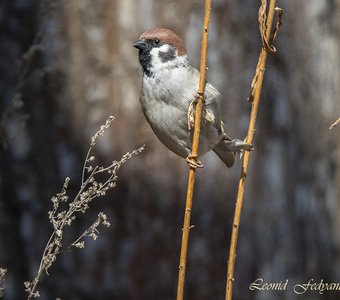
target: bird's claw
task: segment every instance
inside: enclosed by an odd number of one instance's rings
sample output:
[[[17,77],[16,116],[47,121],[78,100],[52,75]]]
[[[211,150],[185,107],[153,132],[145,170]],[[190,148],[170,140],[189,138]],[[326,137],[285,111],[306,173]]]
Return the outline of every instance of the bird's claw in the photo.
[[[253,145],[251,144],[246,143],[247,137],[242,141],[238,140],[236,141],[239,141],[239,145],[243,145],[244,147],[244,148],[239,150],[240,156],[240,161],[242,158],[245,150],[246,151],[253,151],[254,149]]]
[[[189,165],[190,167],[195,169],[198,168],[203,168],[204,166],[197,158],[197,156],[192,155],[188,155],[185,159],[185,160]]]

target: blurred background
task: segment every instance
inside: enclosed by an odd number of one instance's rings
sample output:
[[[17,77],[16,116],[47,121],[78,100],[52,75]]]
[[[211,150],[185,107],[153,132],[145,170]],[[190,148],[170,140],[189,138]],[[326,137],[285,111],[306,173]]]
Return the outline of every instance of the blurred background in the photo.
[[[52,230],[47,213],[51,208],[50,198],[60,190],[66,176],[71,177],[70,194],[75,193],[79,187],[83,162],[92,136],[111,114],[117,118],[95,150],[96,158],[103,163],[118,159],[126,152],[146,143],[146,150],[123,166],[119,173],[118,186],[107,196],[92,202],[91,212],[81,217],[66,233],[65,244],[75,238],[103,211],[108,215],[112,227],[102,229],[98,241],[89,240],[85,249],[63,252],[39,287],[41,299],[175,299],[181,236],[188,168],[184,160],[169,152],[155,137],[145,120],[139,105],[141,73],[133,43],[143,31],[153,27],[164,27],[172,29],[186,40],[190,62],[198,68],[204,1],[157,0],[63,0],[57,1],[1,0],[0,8],[0,267],[7,268],[5,299],[25,299],[23,282],[34,277],[45,245]],[[293,291],[293,284],[314,281],[340,282],[340,128],[327,129],[340,115],[340,0],[309,1],[276,1],[284,10],[284,23],[275,42],[277,53],[269,57],[255,135],[255,150],[251,157],[238,245],[234,290],[235,300],[339,299],[339,292],[313,292],[298,296]],[[186,299],[224,299],[227,261],[234,208],[241,163],[239,159],[232,169],[227,169],[213,152],[201,158],[206,168],[198,171],[194,198],[188,267],[185,290]],[[246,101],[261,47],[257,19],[260,1],[214,0],[209,35],[208,78],[223,95],[223,116],[229,136],[242,138],[246,135],[251,105]],[[248,290],[249,284],[258,278],[271,282],[289,279],[289,286],[285,292],[257,292]]]

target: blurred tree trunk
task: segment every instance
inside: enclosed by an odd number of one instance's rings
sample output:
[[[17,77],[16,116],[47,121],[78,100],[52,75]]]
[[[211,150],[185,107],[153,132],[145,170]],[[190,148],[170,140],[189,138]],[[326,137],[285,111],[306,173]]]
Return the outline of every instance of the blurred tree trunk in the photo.
[[[112,228],[100,234],[98,242],[90,242],[84,250],[63,253],[48,278],[41,283],[40,290],[43,298],[88,299],[173,299],[176,290],[178,258],[187,175],[187,167],[183,160],[170,153],[157,141],[142,114],[139,104],[141,74],[136,51],[131,45],[143,31],[155,26],[171,28],[185,39],[191,63],[198,68],[203,8],[202,1],[107,0],[31,1],[16,0],[1,2],[0,93],[1,135],[0,226],[0,266],[8,268],[6,300],[23,298],[23,281],[32,278],[50,231],[47,216],[51,196],[59,191],[65,176],[71,177],[72,188],[77,189],[83,158],[92,135],[110,114],[116,117],[112,131],[105,135],[97,150],[97,159],[109,161],[146,142],[148,150],[122,169],[115,193],[94,205],[93,216],[100,208],[109,215]],[[252,155],[241,227],[235,278],[235,299],[298,299],[291,289],[284,294],[270,293],[255,293],[248,290],[249,284],[260,276],[269,281],[281,280],[302,283],[312,278],[335,282],[340,275],[340,223],[339,219],[340,173],[339,128],[327,129],[340,113],[339,59],[340,5],[338,1],[278,2],[285,10],[284,23],[276,42],[278,53],[269,58],[255,137],[255,150]],[[199,172],[193,208],[193,229],[189,246],[189,258],[186,297],[190,299],[223,299],[232,218],[241,161],[229,170],[211,153],[202,159],[206,168]],[[251,0],[241,1],[213,1],[208,63],[209,67],[208,78],[223,95],[223,117],[230,135],[243,138],[247,130],[250,106],[246,101],[261,45],[257,24],[257,12],[260,2]],[[67,238],[75,237],[92,219],[88,216],[80,219]],[[337,299],[336,294],[328,293],[321,299]],[[21,57],[23,62],[20,72],[14,67]]]
[[[0,265],[9,268],[6,277],[6,286],[10,288],[6,292],[6,299],[19,299],[24,297],[23,281],[29,277],[28,266],[30,262],[26,259],[30,250],[25,245],[27,236],[25,232],[25,208],[31,206],[26,191],[31,191],[31,186],[27,179],[30,175],[29,150],[31,146],[28,130],[24,125],[28,116],[24,108],[24,101],[21,93],[23,85],[18,75],[19,64],[22,69],[22,78],[26,75],[25,69],[29,59],[22,56],[32,44],[37,31],[39,10],[37,3],[23,3],[19,1],[3,1],[0,5],[0,50],[1,54],[0,67],[0,151]],[[33,175],[31,179],[35,180],[39,176]]]

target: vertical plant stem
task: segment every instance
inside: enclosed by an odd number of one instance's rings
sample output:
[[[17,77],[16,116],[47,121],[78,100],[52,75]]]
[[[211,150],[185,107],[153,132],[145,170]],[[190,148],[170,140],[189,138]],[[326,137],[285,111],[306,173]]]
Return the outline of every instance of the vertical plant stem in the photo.
[[[193,139],[191,156],[195,158],[198,156],[198,150],[200,130],[202,110],[204,100],[204,96],[206,76],[207,45],[208,43],[208,31],[211,7],[211,0],[205,0],[205,11],[203,28],[201,48],[200,75],[198,94],[198,101],[196,107]],[[184,290],[184,286],[186,271],[187,256],[189,237],[191,212],[196,169],[191,167],[190,168],[188,178],[188,183],[185,209],[183,227],[181,248],[179,269],[177,293],[177,300],[183,300]]]
[[[235,209],[230,246],[227,275],[226,290],[226,300],[232,300],[232,294],[234,278],[234,270],[236,258],[236,252],[240,220],[244,195],[244,190],[250,154],[250,151],[245,151],[242,166]],[[252,144],[255,130],[255,126],[259,103],[262,87],[267,57],[267,51],[263,45],[261,51],[259,61],[259,72],[255,88],[249,125],[247,139],[247,143]],[[272,25],[276,0],[270,0],[269,9],[266,26],[266,36],[267,40],[269,42]]]

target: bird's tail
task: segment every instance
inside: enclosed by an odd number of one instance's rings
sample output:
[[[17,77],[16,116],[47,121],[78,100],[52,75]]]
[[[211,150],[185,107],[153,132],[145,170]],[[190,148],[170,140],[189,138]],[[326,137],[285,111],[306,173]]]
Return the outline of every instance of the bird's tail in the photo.
[[[252,151],[253,149],[253,145],[249,144],[247,144],[245,140],[243,141],[242,141],[238,139],[232,139],[226,135],[225,135],[223,139],[213,148],[213,150],[221,159],[227,166],[228,167],[232,167],[235,161],[235,157],[237,152],[243,153],[243,151]]]
[[[228,168],[232,167],[235,161],[235,153],[229,150],[226,143],[227,140],[226,139],[222,139],[220,143],[218,144],[212,149],[220,158],[226,165]]]

